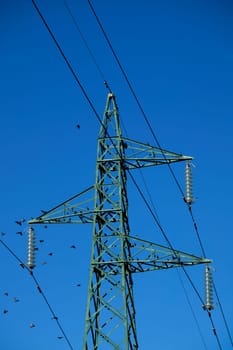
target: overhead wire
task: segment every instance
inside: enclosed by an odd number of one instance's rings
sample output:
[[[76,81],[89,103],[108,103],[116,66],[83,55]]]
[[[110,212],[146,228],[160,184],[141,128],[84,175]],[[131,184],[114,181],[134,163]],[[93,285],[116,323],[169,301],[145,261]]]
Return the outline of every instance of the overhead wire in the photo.
[[[58,327],[67,343],[68,347],[72,350],[74,350],[74,349],[61,323],[56,315],[56,314],[47,297],[39,283],[39,282],[32,270],[28,268],[28,267],[17,255],[1,238],[0,242],[5,249],[18,261],[21,267],[26,269],[26,270],[30,275],[34,282],[38,291],[41,295],[49,310],[52,316],[52,317],[56,322]]]
[[[101,119],[98,114],[92,102],[83,86],[80,81],[77,75],[73,69],[70,63],[59,44],[51,30],[34,0],[32,0],[32,2],[42,21],[47,29],[55,44],[66,63],[72,74],[74,78],[81,90],[83,94],[101,125],[103,126]],[[163,236],[167,242],[170,248],[175,252],[174,248],[173,248],[171,243],[168,238],[159,221],[154,213],[150,207],[150,206],[144,195],[140,189],[133,176],[130,171],[128,172],[133,182],[138,190],[146,205],[151,214],[161,231]],[[113,143],[112,139],[111,138],[107,133],[108,137],[109,137],[111,142]],[[220,343],[219,344],[219,348],[222,349]],[[181,191],[183,192],[182,189],[181,187]],[[165,154],[164,157],[166,159]]]
[[[87,1],[96,20],[101,30],[116,61],[121,71],[134,98],[139,108],[150,131],[164,158],[165,160],[166,158],[160,143],[157,137],[156,136],[154,131],[144,110],[138,98],[122,65],[114,49],[100,20],[90,0],[87,0]],[[167,164],[176,183],[183,197],[184,197],[184,194],[182,188],[179,183],[170,164],[168,162]]]
[[[206,344],[204,336],[201,330],[201,328],[195,313],[193,308],[189,297],[185,286],[180,274],[177,268],[176,267],[176,271],[180,282],[184,293],[188,304],[195,322],[199,335],[202,341],[203,345],[206,350],[208,350],[207,348],[207,344]]]
[[[83,33],[80,28],[76,19],[72,12],[71,8],[69,6],[66,0],[64,0],[64,4],[75,26],[75,27],[79,34],[96,68],[99,73],[100,76],[109,92],[111,93],[112,91],[109,85],[109,82],[106,80],[105,75],[98,62],[89,45]],[[139,169],[142,180],[146,191],[148,196],[150,199],[151,205],[153,208],[154,212],[158,219],[158,216],[149,190],[142,172],[141,169]],[[123,120],[121,120],[121,123],[123,127],[125,133],[128,138],[128,134]]]
[[[215,293],[220,309],[225,325],[228,335],[228,336],[230,340],[232,348],[233,346],[233,341],[230,331],[226,318],[224,313],[220,299],[217,291],[216,288],[214,281],[213,282],[213,286]]]
[[[136,102],[151,133],[153,137],[165,160],[166,160],[166,157],[159,141],[145,112],[130,81],[126,72],[121,63],[105,30],[90,0],[87,0],[87,1],[94,16],[109,47],[119,67],[121,72],[124,77],[131,92]],[[167,161],[167,165],[174,180],[181,194],[183,199],[185,198],[185,195],[181,185],[180,184],[170,164]],[[204,252],[203,246],[201,242],[200,236],[198,232],[197,227],[195,224],[194,227],[198,237],[198,240],[200,244],[202,252]],[[194,220],[190,205],[189,207],[188,205],[192,218],[194,224]]]
[[[160,143],[155,133],[147,116],[131,83],[126,72],[121,63],[105,30],[92,4],[90,0],[87,0],[90,8],[98,24],[107,43],[118,65],[121,72],[124,77],[129,88],[137,104],[152,135],[154,139],[165,160],[166,158]],[[204,248],[199,232],[198,227],[193,214],[192,210],[191,205],[187,204],[188,209],[193,223],[196,234],[203,256],[206,257]],[[181,194],[183,199],[185,198],[184,192],[170,164],[167,162],[168,167],[173,178]],[[230,334],[229,328],[227,324],[225,316],[222,307],[221,311],[224,321],[231,343],[232,345],[232,338]],[[218,299],[216,287],[214,288],[217,299]]]
[[[92,52],[88,43],[79,26],[77,21],[72,12],[66,0],[64,0],[64,4],[66,8],[66,9],[70,16],[76,29],[78,32],[87,50],[93,62],[103,81],[105,86],[110,93],[112,93],[112,91],[107,81],[101,68]]]

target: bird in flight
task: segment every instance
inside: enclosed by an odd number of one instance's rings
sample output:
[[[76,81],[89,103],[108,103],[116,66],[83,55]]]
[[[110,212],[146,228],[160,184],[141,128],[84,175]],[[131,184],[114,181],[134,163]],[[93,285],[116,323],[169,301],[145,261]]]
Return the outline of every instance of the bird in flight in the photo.
[[[22,226],[22,222],[23,223],[27,220],[24,218],[20,220],[17,220],[14,222],[20,226]]]
[[[20,301],[17,297],[13,297],[13,301],[15,302],[19,302]]]
[[[22,231],[18,231],[17,233],[16,231],[16,234],[22,236],[23,234],[23,232]]]

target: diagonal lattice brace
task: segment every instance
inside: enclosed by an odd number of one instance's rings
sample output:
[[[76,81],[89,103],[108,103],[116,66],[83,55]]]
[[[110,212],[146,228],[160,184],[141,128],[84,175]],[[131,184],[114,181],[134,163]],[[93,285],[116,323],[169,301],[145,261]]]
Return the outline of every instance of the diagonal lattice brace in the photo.
[[[45,212],[41,215],[34,219],[32,219],[27,223],[32,224],[63,224],[70,223],[68,224],[77,223],[93,223],[94,210],[93,209],[94,186],[92,186],[78,194],[72,197],[51,209]]]

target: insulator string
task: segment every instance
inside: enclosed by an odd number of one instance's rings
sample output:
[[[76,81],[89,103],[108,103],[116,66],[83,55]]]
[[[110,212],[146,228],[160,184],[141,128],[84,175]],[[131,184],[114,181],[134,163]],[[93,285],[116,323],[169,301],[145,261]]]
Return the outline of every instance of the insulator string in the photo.
[[[206,303],[203,306],[204,309],[210,311],[214,309],[213,300],[213,284],[211,268],[210,268],[209,264],[206,264],[205,271],[205,292],[206,300],[205,298]]]
[[[35,234],[34,230],[32,226],[29,226],[28,235],[28,257],[27,264],[28,268],[32,270],[35,266]]]
[[[186,195],[184,199],[186,203],[190,206],[193,202],[192,185],[192,175],[190,161],[188,161],[186,162],[185,171],[185,179],[186,191]]]

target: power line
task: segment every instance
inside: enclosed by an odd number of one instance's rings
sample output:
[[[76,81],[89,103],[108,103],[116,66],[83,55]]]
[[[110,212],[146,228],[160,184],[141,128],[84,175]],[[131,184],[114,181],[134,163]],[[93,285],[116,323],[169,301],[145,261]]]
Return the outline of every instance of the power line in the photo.
[[[75,27],[79,34],[90,56],[100,76],[103,81],[105,86],[111,94],[112,91],[106,79],[105,78],[104,74],[93,53],[89,46],[87,41],[80,28],[77,21],[74,16],[67,2],[67,1],[64,0],[64,4],[75,26]]]
[[[188,304],[190,308],[192,314],[196,325],[201,339],[204,347],[207,350],[207,346],[202,332],[198,321],[193,308],[189,297],[183,281],[178,270],[179,269],[176,269],[178,276],[180,282],[184,293]]]
[[[100,28],[104,36],[113,55],[123,75],[132,94],[138,106],[151,133],[162,154],[165,160],[166,158],[159,141],[155,134],[155,133],[144,110],[138,98],[122,65],[107,35],[99,18],[96,13],[94,8],[90,1],[91,0],[87,0],[92,12],[93,13]],[[183,197],[184,197],[184,194],[182,188],[179,183],[169,163],[167,163],[167,164],[176,183]]]
[[[158,139],[143,108],[127,75],[119,59],[103,26],[90,0],[87,1],[95,18],[110,49],[120,69],[134,98],[136,102],[153,137],[165,160],[166,159],[165,155]],[[188,204],[187,206],[191,217],[199,244],[204,257],[206,256],[204,248],[198,229],[192,210],[191,206]],[[168,167],[173,178],[184,200],[185,196],[181,186],[170,164],[167,162]],[[231,343],[232,345],[232,338],[226,320],[222,307],[221,306],[221,311],[224,321]],[[216,287],[214,288],[217,299],[219,299],[217,293]],[[156,219],[158,226],[161,227],[157,219]],[[163,230],[160,231],[165,235],[164,234]],[[152,215],[153,217],[156,215]],[[148,211],[152,212],[151,210]],[[221,305],[220,301],[219,302]]]
[[[227,332],[231,343],[232,348],[233,346],[233,341],[231,335],[230,330],[228,326],[228,324],[226,320],[225,316],[220,300],[219,296],[216,289],[215,283],[213,281],[213,285],[215,293],[218,303],[218,304],[220,308],[221,313],[224,321]]]
[[[32,0],[32,2],[36,10],[45,26],[53,40],[58,50],[65,61],[72,75],[82,92],[89,104],[96,117],[101,124],[102,126],[102,122],[95,108],[86,91],[80,81],[76,73],[75,72],[66,56],[51,30],[43,16],[36,3],[34,0]]]
[[[93,6],[90,1],[91,0],[87,0],[92,12],[93,13],[105,39],[119,67],[121,72],[124,77],[129,88],[136,102],[151,133],[154,139],[164,158],[166,161],[166,157],[164,153],[160,143],[157,137],[145,112],[130,81],[127,74],[120,61],[106,32]],[[171,166],[171,164],[167,163],[167,165],[174,180],[181,194],[182,198],[186,198],[183,190]],[[200,237],[198,234],[198,239],[202,249],[203,250],[202,244],[200,242]]]
[[[0,242],[4,247],[19,263],[22,268],[25,268],[28,273],[29,273],[33,280],[39,293],[40,293],[52,315],[52,319],[53,319],[56,321],[57,325],[61,332],[68,345],[71,350],[75,350],[74,349],[71,343],[62,326],[58,318],[55,313],[53,308],[48,300],[39,283],[37,278],[36,278],[34,274],[27,266],[14,252],[1,238],[0,241]]]
[[[73,69],[72,67],[55,37],[48,25],[39,9],[34,0],[32,0],[32,2],[40,17],[48,31],[60,53],[65,61],[73,76],[89,104],[94,113],[101,125],[102,125],[102,122],[97,112],[86,91],[80,81],[77,75]],[[173,247],[161,225],[149,204],[140,188],[136,182],[130,171],[127,171],[145,203],[152,216],[157,224],[161,231],[163,236],[167,242],[169,246],[174,253],[176,255],[175,251]],[[161,148],[160,144],[156,141],[164,157],[165,160],[166,158]],[[200,299],[200,296],[198,292],[193,283],[190,284],[194,287],[194,288]],[[150,125],[150,128],[156,140],[158,140],[157,139]],[[107,134],[108,136],[113,145],[115,145],[114,144],[111,137]],[[177,180],[172,169],[171,170],[172,174],[173,174],[176,181],[177,181]],[[141,108],[141,106],[135,94],[135,96],[140,106]],[[147,120],[146,114],[145,117],[147,121],[147,123],[149,123],[148,118]],[[219,344],[220,350],[222,349],[220,343]],[[181,192],[183,193],[181,186],[180,188]],[[189,280],[191,283],[191,278],[189,276]],[[177,182],[178,187],[179,183]],[[188,276],[187,273],[186,271],[186,275]],[[218,341],[218,338],[216,334],[217,339]],[[126,78],[128,80],[127,75]],[[144,115],[144,111],[142,110]],[[169,163],[166,164],[170,165]],[[204,304],[203,301],[202,304]],[[88,1],[90,4],[89,0]]]

